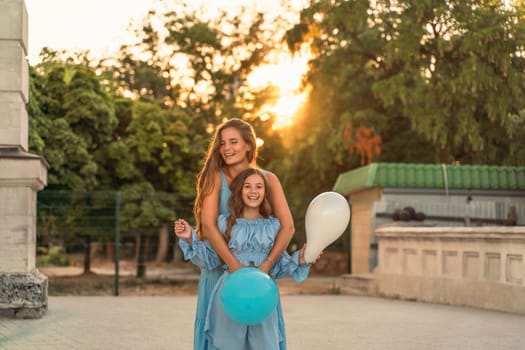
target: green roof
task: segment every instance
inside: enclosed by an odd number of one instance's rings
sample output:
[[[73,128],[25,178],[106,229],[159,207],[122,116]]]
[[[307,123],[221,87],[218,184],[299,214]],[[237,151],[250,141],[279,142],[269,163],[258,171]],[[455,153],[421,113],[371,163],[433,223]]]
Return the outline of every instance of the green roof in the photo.
[[[370,187],[415,188],[438,189],[438,188],[459,189],[498,190],[525,190],[525,167],[497,166],[457,165],[394,163],[372,163],[366,166],[340,174],[333,188],[334,191],[344,194]]]

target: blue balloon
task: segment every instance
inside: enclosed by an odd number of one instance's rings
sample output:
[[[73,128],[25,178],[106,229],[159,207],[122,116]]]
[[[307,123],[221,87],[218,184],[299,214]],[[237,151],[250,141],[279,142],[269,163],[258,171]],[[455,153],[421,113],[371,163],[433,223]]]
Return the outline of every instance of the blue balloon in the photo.
[[[225,279],[220,296],[222,304],[226,313],[230,318],[239,323],[249,325],[255,325],[260,323],[270,316],[275,309],[279,298],[278,289],[274,281],[260,269],[248,267],[237,270]]]

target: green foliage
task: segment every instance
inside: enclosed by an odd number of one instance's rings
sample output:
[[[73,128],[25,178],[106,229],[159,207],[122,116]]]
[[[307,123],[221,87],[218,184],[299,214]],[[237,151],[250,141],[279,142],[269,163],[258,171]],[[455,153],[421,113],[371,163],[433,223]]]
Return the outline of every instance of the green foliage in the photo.
[[[330,190],[340,173],[359,166],[357,155],[348,150],[354,141],[351,131],[345,138],[345,131],[364,125],[382,138],[381,153],[376,161],[401,162],[447,163],[455,161],[473,164],[523,165],[523,142],[525,135],[522,113],[525,104],[524,37],[523,7],[517,3],[513,8],[504,8],[503,2],[453,1],[420,1],[314,0],[302,11],[300,22],[288,30],[286,38],[289,49],[296,51],[307,45],[313,55],[305,81],[311,89],[309,102],[286,137],[291,153],[285,164],[285,187],[299,222],[310,200],[319,192]]]
[[[36,75],[34,69],[30,69],[29,90],[29,102],[27,105],[27,109],[29,117],[28,124],[29,122],[29,131],[28,129],[29,137],[29,152],[36,154],[43,154],[44,147],[45,147],[43,138],[39,135],[46,132],[44,131],[49,128],[47,120],[42,117],[42,112],[40,109],[39,101],[41,101],[40,91],[41,87],[39,84],[41,82]]]
[[[258,164],[277,173],[283,184],[300,233],[306,206],[316,194],[331,189],[338,174],[361,165],[359,155],[351,151],[356,140],[353,131],[362,126],[382,139],[379,161],[432,163],[458,161],[462,163],[523,165],[525,157],[524,35],[523,6],[519,1],[510,8],[503,7],[503,2],[455,1],[420,1],[314,0],[302,11],[299,23],[289,27],[285,40],[292,51],[309,44],[313,56],[305,82],[311,89],[310,98],[293,127],[287,130],[272,130],[272,119],[261,120],[258,114],[264,104],[277,96],[275,90],[252,91],[246,84],[246,78],[280,43],[281,18],[270,23],[267,15],[247,12],[223,13],[211,20],[197,12],[181,7],[160,15],[152,10],[136,30],[136,44],[123,46],[118,56],[91,63],[85,54],[69,55],[46,48],[42,53],[43,63],[31,68],[29,115],[31,151],[44,156],[49,163],[48,188],[39,195],[39,233],[50,243],[64,238],[70,245],[85,235],[96,237],[113,230],[115,191],[122,192],[122,228],[126,233],[149,232],[177,216],[190,217],[196,177],[213,128],[224,118],[239,117],[250,121],[264,142]],[[69,191],[68,195],[50,195],[56,189]]]
[[[114,81],[115,91],[124,90],[151,101],[155,101],[164,107],[180,106],[194,121],[192,127],[202,135],[210,123],[214,126],[224,118],[242,117],[248,114],[255,115],[257,106],[250,101],[258,94],[245,85],[246,78],[253,68],[262,63],[267,55],[278,43],[278,38],[275,34],[279,26],[276,22],[270,23],[262,13],[251,13],[245,10],[238,13],[222,13],[210,20],[206,15],[185,7],[179,8],[160,14],[152,10],[135,31],[138,40],[136,44],[123,46],[120,51],[117,65],[102,61],[99,66],[107,80]]]
[[[159,228],[160,224],[173,219],[174,200],[189,206],[187,198],[194,194],[194,175],[205,147],[205,140],[191,128],[192,119],[179,109],[170,110],[152,101],[140,100],[136,101],[109,95],[94,70],[85,66],[58,61],[46,62],[32,69],[32,83],[40,88],[30,111],[30,119],[36,124],[34,140],[42,145],[40,152],[49,162],[49,186],[40,196],[39,226],[44,229],[39,232],[46,236],[43,240],[52,240],[58,236],[65,238],[72,244],[85,237],[98,238],[114,231],[115,190],[148,192],[152,195],[135,199],[138,209],[131,211],[130,216],[123,215],[123,226],[130,229],[144,228],[149,230]],[[154,191],[179,193],[168,200],[155,200]],[[139,219],[144,221],[140,225],[135,222]],[[59,196],[57,189],[65,190]]]
[[[53,265],[58,266],[69,266],[69,259],[63,247],[61,246],[54,246],[49,249],[45,247],[39,247],[38,250],[37,260],[36,262],[37,266]]]
[[[174,209],[176,206],[177,197],[172,194],[166,194],[155,192],[152,186],[148,182],[130,185],[124,187],[122,193],[122,205],[121,214],[122,212],[121,226],[124,231],[148,233],[158,229],[162,223],[176,219]]]
[[[433,143],[439,151],[442,161],[449,162],[455,160],[479,163],[495,163],[507,162],[505,155],[509,148],[500,142],[516,133],[509,122],[509,113],[514,113],[523,107],[524,93],[523,57],[517,54],[523,46],[525,26],[519,19],[520,13],[503,9],[503,3],[497,5],[467,1],[455,3],[440,2],[436,3],[405,1],[404,11],[396,15],[378,16],[384,24],[379,26],[393,38],[385,43],[386,53],[384,57],[385,67],[392,71],[381,81],[374,84],[373,91],[386,106],[397,105],[399,111],[411,121],[412,127]],[[392,23],[400,23],[396,28],[392,28]]]
[[[40,245],[51,245],[58,244],[64,246],[67,251],[83,246],[85,238],[93,240],[110,237],[113,235],[115,224],[115,194],[110,192],[93,192],[46,189],[38,193],[37,237]]]
[[[394,119],[406,126],[400,119],[407,119],[415,144],[399,144],[410,149],[426,143],[442,162],[507,163],[512,162],[507,139],[522,133],[508,116],[522,110],[525,92],[522,51],[525,25],[519,18],[523,14],[519,8],[505,9],[503,3],[493,4],[470,1],[456,2],[407,0],[399,2],[383,1],[373,7],[366,1],[317,1],[303,11],[301,23],[289,31],[288,42],[292,48],[303,42],[309,42],[315,54],[308,80],[313,86],[314,105],[324,107],[317,112],[324,111],[336,124],[328,124],[337,130],[337,124],[352,123],[367,123],[375,128],[389,146],[398,145],[386,137]],[[393,152],[383,153],[382,160],[392,161]],[[421,161],[404,156],[396,161]],[[391,135],[396,139],[400,139],[399,135]],[[342,149],[337,142],[334,147]],[[433,159],[431,155],[422,159]],[[407,129],[396,129],[401,132]]]
[[[30,143],[33,148],[37,153],[42,154],[51,166],[48,175],[48,183],[55,188],[78,189],[94,189],[97,185],[97,172],[98,166],[92,155],[110,142],[112,132],[117,123],[109,96],[103,91],[95,74],[84,66],[67,64],[58,62],[46,62],[37,68],[32,68],[31,81],[36,90],[33,101],[28,109],[31,124],[35,126]]]
[[[195,179],[210,138],[210,131],[224,118],[239,117],[250,118],[266,146],[262,152],[265,166],[279,157],[281,135],[271,132],[271,121],[261,121],[254,116],[265,101],[265,95],[250,90],[244,82],[251,70],[263,61],[277,39],[272,33],[277,28],[273,22],[271,27],[262,14],[236,15],[224,13],[215,21],[206,20],[196,13],[185,10],[159,15],[152,10],[136,30],[137,44],[122,47],[119,56],[92,62],[86,53],[68,53],[44,49],[41,56],[43,62],[31,68],[31,103],[28,107],[31,126],[30,142],[32,151],[45,157],[50,165],[47,188],[39,194],[39,239],[44,242],[65,240],[67,245],[77,246],[82,239],[94,240],[113,232],[116,191],[120,191],[122,200],[121,225],[124,234],[151,232],[177,216],[190,218],[193,198],[195,194]]]
[[[103,89],[98,78],[93,71],[82,66],[77,69],[68,86],[68,90],[64,97],[63,106],[66,111],[64,117],[76,135],[80,136],[87,143],[89,152],[94,152],[108,144],[112,139],[112,134],[118,123],[118,121],[115,116],[114,103]]]

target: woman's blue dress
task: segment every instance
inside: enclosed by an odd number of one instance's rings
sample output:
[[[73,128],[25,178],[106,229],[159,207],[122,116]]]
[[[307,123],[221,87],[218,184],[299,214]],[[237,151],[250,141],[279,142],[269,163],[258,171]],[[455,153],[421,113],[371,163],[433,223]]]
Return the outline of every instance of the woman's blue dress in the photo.
[[[196,314],[194,329],[194,350],[210,350],[215,349],[209,343],[205,334],[204,329],[206,316],[211,294],[219,278],[224,271],[215,252],[208,241],[200,241],[197,236],[195,231],[192,229],[192,245],[191,247],[185,239],[179,239],[179,245],[182,250],[186,260],[190,260],[197,266],[201,268],[198,291]],[[221,189],[219,199],[219,215],[229,215],[228,201],[231,195],[231,192],[224,174],[221,170]]]
[[[230,273],[224,272],[218,281],[212,293],[206,318],[205,331],[214,348],[222,350],[276,350],[285,346],[285,332],[279,320],[283,316],[279,297],[278,308],[266,319],[262,323],[250,326],[238,323],[227,316],[220,301],[221,290],[225,280]],[[246,266],[259,265],[266,259],[274,244],[275,239],[280,227],[279,221],[273,217],[250,220],[241,218],[237,220],[231,231],[231,236],[228,246],[240,263]],[[270,277],[276,279],[291,275],[298,283],[307,278],[311,264],[299,265],[299,251],[290,256],[287,252],[283,253],[271,270]],[[221,232],[225,232],[227,220],[227,216],[220,215],[218,221],[218,227]]]
[[[221,265],[220,260],[208,241],[200,241],[197,236],[195,231],[192,229],[192,247],[185,239],[179,239],[179,245],[184,255],[185,260],[190,260],[197,266],[201,267],[201,272],[199,280],[196,314],[194,328],[194,350],[215,350],[208,340],[204,330],[207,312],[211,294],[217,282],[223,273],[224,269]],[[229,212],[228,201],[231,195],[231,192],[226,179],[225,175],[221,170],[221,189],[219,197],[219,216],[228,216]],[[279,345],[279,350],[286,350],[285,326],[280,299],[276,308],[280,334],[282,339]]]

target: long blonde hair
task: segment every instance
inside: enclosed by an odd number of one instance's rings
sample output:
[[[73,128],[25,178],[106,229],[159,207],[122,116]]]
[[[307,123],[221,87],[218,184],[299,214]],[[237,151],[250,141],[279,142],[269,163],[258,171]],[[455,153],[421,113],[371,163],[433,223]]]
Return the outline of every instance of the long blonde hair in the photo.
[[[264,198],[259,208],[259,212],[262,217],[266,218],[273,214],[273,208],[270,202],[270,190],[264,173],[260,170],[253,168],[248,168],[237,175],[230,185],[232,193],[229,199],[228,204],[230,210],[230,214],[227,221],[227,227],[224,235],[227,243],[231,236],[231,231],[238,218],[242,217],[243,211],[245,205],[243,201],[242,194],[243,185],[248,177],[256,174],[262,178],[264,186]]]
[[[201,216],[203,199],[211,193],[215,187],[214,178],[215,173],[220,171],[225,164],[219,150],[221,145],[221,132],[227,128],[234,128],[239,131],[243,140],[251,146],[249,152],[247,152],[247,158],[250,165],[255,166],[257,157],[256,137],[252,126],[248,123],[240,119],[233,118],[224,122],[217,128],[211,141],[204,159],[203,166],[197,177],[196,196],[194,204],[193,212],[195,220],[197,234],[200,240],[206,239],[206,235],[202,231],[202,225]]]

